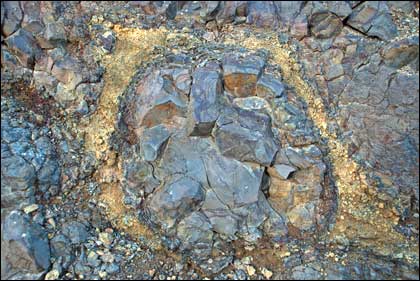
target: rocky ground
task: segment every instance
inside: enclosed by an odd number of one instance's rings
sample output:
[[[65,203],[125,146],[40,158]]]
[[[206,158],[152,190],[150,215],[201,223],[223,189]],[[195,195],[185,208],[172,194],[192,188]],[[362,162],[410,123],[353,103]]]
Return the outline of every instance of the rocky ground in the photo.
[[[205,279],[234,280],[297,279],[419,279],[419,7],[417,2],[401,1],[205,1],[55,2],[2,1],[1,11],[1,279],[107,279],[186,280]]]

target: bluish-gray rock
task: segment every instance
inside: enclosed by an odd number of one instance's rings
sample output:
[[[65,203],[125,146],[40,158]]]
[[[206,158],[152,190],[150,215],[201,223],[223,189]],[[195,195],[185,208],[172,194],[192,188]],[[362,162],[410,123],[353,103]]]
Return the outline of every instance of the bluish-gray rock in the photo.
[[[193,136],[209,136],[214,125],[220,113],[220,100],[222,93],[222,82],[220,73],[216,70],[204,68],[200,68],[194,71],[190,97],[191,111],[191,125],[192,127],[190,135]]]
[[[224,85],[225,89],[231,94],[237,97],[243,97],[252,96],[256,95],[256,84],[260,76],[265,65],[264,59],[254,56],[249,56],[245,58],[240,58],[233,55],[229,55],[224,58],[223,63],[223,72]]]
[[[166,142],[170,135],[169,131],[162,125],[157,125],[157,126],[147,129],[143,132],[142,137],[140,142],[141,148],[141,153],[145,161],[155,161],[160,155],[162,145]]]
[[[283,26],[288,26],[297,18],[305,4],[305,1],[274,1],[274,5],[276,6],[280,24]]]
[[[284,179],[288,179],[289,175],[295,171],[297,170],[293,167],[288,165],[280,164],[276,164],[278,165],[274,165],[274,167],[280,176]]]
[[[352,13],[347,20],[347,24],[356,29],[370,36],[374,36],[379,38],[383,40],[390,40],[398,35],[398,31],[396,26],[392,19],[389,9],[385,1],[368,1],[361,4],[354,9]]]
[[[64,24],[60,22],[54,22],[52,23],[47,23],[46,26],[44,33],[44,36],[46,40],[53,44],[60,42],[66,41],[67,37],[66,38],[66,33],[64,28]]]
[[[5,42],[10,51],[14,53],[23,67],[31,68],[34,66],[36,58],[38,58],[41,52],[41,50],[32,34],[23,29],[19,29],[18,31],[14,33],[10,36],[6,38]]]
[[[19,1],[5,1],[2,5],[2,20],[1,24],[2,32],[5,36],[8,36],[15,32],[19,27],[23,16],[23,14],[19,4]]]
[[[258,197],[264,170],[260,167],[253,167],[233,159],[228,158],[215,154],[212,155],[209,155],[205,161],[207,176],[209,185],[214,191],[220,201],[225,205],[231,208],[239,207],[244,205],[253,203],[258,201]]]
[[[208,219],[203,213],[199,212],[194,212],[189,215],[179,222],[177,229],[177,235],[182,242],[181,247],[183,250],[187,250],[192,251],[193,255],[194,255],[200,258],[208,258],[211,254],[213,242],[213,234],[212,227]]]
[[[274,76],[265,74],[261,76],[262,77],[258,80],[257,85],[256,92],[257,96],[267,99],[275,98],[279,98],[283,96],[284,90],[284,85],[277,79]]]
[[[64,224],[63,223],[62,229],[62,233],[69,239],[72,244],[79,244],[84,242],[88,239],[89,235],[85,225],[77,221],[71,221]]]
[[[241,161],[249,161],[259,163],[263,165],[270,165],[278,149],[271,129],[271,121],[268,115],[257,113],[253,111],[238,109],[232,109],[221,115],[217,122],[217,127],[213,133],[218,147],[220,151],[223,155],[237,159]]]
[[[6,218],[2,226],[1,253],[1,279],[15,280],[30,279],[35,280],[40,279],[50,266],[50,248],[46,232],[41,226],[30,221],[28,217],[17,211],[12,211]]]
[[[150,209],[166,226],[166,228],[172,227],[178,220],[192,212],[204,198],[204,192],[200,183],[187,177],[178,177],[169,182],[154,192],[148,205]]]
[[[255,25],[258,27],[267,27],[274,28],[278,27],[279,22],[278,21],[278,17],[276,12],[276,8],[272,1],[248,1],[248,5],[247,7],[248,11],[246,23]]]

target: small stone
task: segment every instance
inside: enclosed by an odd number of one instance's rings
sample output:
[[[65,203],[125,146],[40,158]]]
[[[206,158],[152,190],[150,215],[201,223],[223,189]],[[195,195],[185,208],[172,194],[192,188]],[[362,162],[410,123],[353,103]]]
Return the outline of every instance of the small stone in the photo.
[[[280,257],[287,257],[291,255],[291,253],[287,251],[288,252],[285,252],[281,254],[280,253]]]
[[[264,267],[261,271],[261,272],[264,276],[266,279],[270,279],[271,278],[273,274],[272,271],[269,270],[265,268]]]
[[[99,241],[101,241],[104,245],[108,247],[109,246],[112,244],[113,240],[112,235],[106,232],[102,232],[100,233],[99,234]]]
[[[32,205],[27,205],[29,206],[24,207],[23,211],[27,214],[31,213],[37,210],[38,209],[38,205],[36,204],[30,204]]]
[[[106,278],[107,276],[107,272],[105,271],[99,271],[98,275],[99,275],[100,278]]]
[[[49,218],[47,221],[54,229],[56,226],[56,224],[53,218]]]
[[[287,178],[288,180],[289,175],[295,171],[297,170],[293,167],[288,165],[280,164],[276,164],[278,165],[274,165],[274,166],[276,170],[280,176],[282,178],[286,180]]]
[[[153,277],[156,271],[155,269],[150,269],[148,272],[149,275]]]
[[[57,280],[59,276],[60,275],[58,270],[56,269],[54,269],[50,271],[46,274],[45,279],[46,280]]]
[[[253,266],[247,265],[246,268],[246,270],[249,276],[253,276],[254,275],[256,271],[254,267]]]
[[[256,247],[250,246],[246,246],[244,247],[246,251],[253,251],[255,248]]]

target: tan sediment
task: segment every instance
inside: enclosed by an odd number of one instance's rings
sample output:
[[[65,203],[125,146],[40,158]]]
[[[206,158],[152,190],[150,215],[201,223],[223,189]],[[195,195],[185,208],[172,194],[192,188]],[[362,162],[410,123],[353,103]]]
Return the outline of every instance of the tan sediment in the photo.
[[[327,130],[328,117],[321,98],[302,78],[299,65],[291,56],[287,47],[279,43],[275,34],[268,36],[261,40],[252,35],[235,42],[249,49],[256,50],[262,48],[269,50],[272,55],[271,63],[280,65],[285,82],[294,87],[297,94],[305,100],[308,105],[308,114],[318,129],[322,137],[328,140],[329,156],[332,163],[333,174],[339,194],[339,204],[337,214],[337,221],[334,229],[330,234],[330,238],[344,234],[349,238],[359,240],[361,246],[368,246],[375,249],[379,254],[387,254],[401,252],[401,245],[408,247],[412,253],[418,256],[418,245],[414,241],[408,245],[406,238],[393,229],[398,220],[398,216],[389,208],[382,209],[378,207],[379,203],[375,195],[375,187],[369,186],[366,181],[366,175],[361,167],[354,161],[348,157],[348,147],[339,141],[336,135]]]
[[[97,159],[103,162],[94,175],[95,179],[100,183],[101,192],[99,196],[99,201],[106,208],[108,218],[113,226],[129,234],[132,238],[137,239],[142,236],[148,239],[153,239],[153,234],[150,229],[140,223],[133,212],[123,203],[123,193],[120,186],[121,170],[119,160],[114,152],[110,149],[109,142],[109,138],[115,129],[116,121],[118,113],[118,98],[124,91],[128,85],[138,66],[143,62],[153,59],[152,51],[155,46],[164,46],[166,38],[166,31],[163,29],[157,29],[145,30],[134,28],[123,28],[119,26],[114,26],[113,29],[116,35],[116,42],[115,51],[109,55],[102,56],[102,63],[105,67],[104,80],[104,87],[99,101],[98,108],[87,124],[83,127],[85,134],[85,152],[93,152]],[[156,243],[156,249],[160,248],[160,244]]]
[[[157,29],[145,30],[134,28],[123,28],[115,25],[113,29],[117,38],[115,50],[112,54],[104,56],[102,64],[106,67],[104,77],[105,85],[98,104],[98,109],[92,117],[89,123],[89,129],[86,134],[85,150],[95,152],[98,159],[102,158],[104,153],[108,150],[108,139],[112,132],[113,132],[118,110],[118,98],[128,86],[129,82],[140,63],[152,59],[151,52],[155,46],[162,46],[165,44],[166,32],[164,29]]]

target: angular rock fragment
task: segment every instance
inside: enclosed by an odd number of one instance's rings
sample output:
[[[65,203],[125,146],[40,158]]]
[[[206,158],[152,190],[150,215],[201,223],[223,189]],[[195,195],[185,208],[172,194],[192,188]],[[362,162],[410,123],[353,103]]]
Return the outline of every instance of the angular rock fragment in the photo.
[[[14,279],[18,280],[27,279],[38,280],[47,271],[50,266],[50,248],[46,231],[39,225],[30,221],[28,217],[17,211],[13,211],[5,218],[2,228],[1,250],[2,248],[1,261],[2,266],[1,275],[2,279]]]
[[[244,17],[245,15],[245,11],[247,7],[247,2],[245,1],[222,1],[221,4],[221,8],[217,15],[216,16],[216,21],[221,22],[229,23],[233,21],[238,17]]]
[[[280,24],[283,26],[287,26],[289,25],[297,18],[305,4],[305,1],[274,1],[274,5],[276,6]]]
[[[206,169],[204,163],[204,156],[210,153],[214,153],[214,149],[212,149],[212,145],[209,139],[205,138],[195,137],[188,138],[177,135],[173,135],[169,140],[167,146],[160,162],[158,173],[160,177],[170,177],[177,174],[182,174],[191,178],[202,184],[204,187],[207,183]]]
[[[36,60],[40,55],[41,50],[32,34],[28,32],[23,29],[19,29],[18,31],[14,33],[5,40],[6,44],[11,51],[16,54],[19,61],[24,67],[31,68],[34,66]]]
[[[248,24],[254,24],[258,27],[265,27],[276,28],[278,25],[278,18],[275,5],[270,1],[248,1],[248,7],[247,5],[248,10],[247,21]]]
[[[1,202],[2,208],[14,207],[17,204],[33,203],[35,190],[34,187],[36,176],[34,167],[26,161],[21,156],[10,156],[12,157],[2,158],[1,163]],[[2,150],[2,157],[3,155],[3,148]]]
[[[216,128],[214,134],[218,148],[223,155],[237,159],[241,161],[249,161],[259,163],[263,165],[270,165],[278,148],[274,141],[274,137],[271,128],[271,124],[270,117],[264,114],[258,113],[251,111],[239,109],[234,109],[225,113],[218,119]]]
[[[226,56],[223,62],[223,68],[224,74],[223,78],[224,86],[227,91],[233,95],[237,97],[243,97],[252,96],[256,95],[256,84],[259,77],[260,77],[265,64],[264,60],[258,57],[247,57],[243,59],[233,56]]]
[[[212,227],[209,221],[205,215],[200,212],[194,212],[179,222],[177,229],[177,235],[182,242],[182,250],[191,250],[195,256],[202,258],[208,258],[211,254],[213,242],[213,234]]]
[[[295,171],[297,170],[293,167],[288,165],[280,164],[276,164],[278,165],[274,165],[274,167],[279,175],[281,177],[286,180],[287,178],[288,180],[289,175]]]
[[[257,85],[256,92],[257,96],[267,99],[276,98],[282,97],[284,92],[284,85],[277,79],[274,76],[265,74],[261,76],[262,77],[258,80]]]
[[[325,6],[328,11],[336,15],[342,20],[344,19],[352,13],[352,8],[350,4],[346,1],[322,1],[321,5]]]
[[[166,142],[170,135],[169,131],[162,125],[157,125],[157,126],[147,129],[143,132],[140,144],[141,146],[141,152],[143,156],[146,161],[155,161],[159,156],[162,145]]]
[[[309,229],[314,225],[315,208],[314,204],[310,203],[306,203],[308,204],[300,204],[293,207],[287,214],[287,216],[291,224],[299,229],[304,231]]]
[[[27,1],[21,3],[24,16],[23,17],[22,23],[22,27],[26,30],[33,33],[37,33],[41,31],[44,27],[44,24],[42,20],[41,9],[40,5],[41,6],[39,1]]]
[[[413,37],[407,38],[397,41],[391,43],[384,47],[381,52],[382,55],[386,64],[392,67],[396,68],[400,68],[411,63],[417,63],[417,69],[418,71],[419,57],[419,39],[418,35]]]
[[[227,207],[228,202],[223,203],[218,197],[217,193],[213,190],[209,190],[206,194],[206,198],[203,204],[202,209],[204,213],[209,219],[213,230],[218,233],[223,234],[229,236],[234,235],[238,230],[238,218],[230,210],[228,206]]]
[[[46,40],[53,44],[57,43],[58,42],[66,41],[67,38],[63,23],[59,22],[55,22],[53,23],[47,23],[46,28],[44,32],[44,36]]]
[[[253,168],[236,160],[220,156],[215,154],[213,155],[209,155],[205,162],[208,181],[209,184],[216,194],[218,199],[225,205],[233,208],[257,202],[263,174],[263,169],[260,167]]]
[[[233,104],[239,108],[246,110],[254,111],[269,114],[271,113],[271,107],[269,103],[264,99],[259,97],[248,97],[246,98],[236,98],[233,100]]]
[[[148,74],[146,78],[137,87],[135,96],[131,97],[131,100],[127,102],[127,108],[123,115],[123,119],[125,123],[137,138],[141,135],[141,127],[149,128],[161,124],[169,124],[173,121],[172,118],[176,116],[184,116],[187,108],[186,97],[175,88],[171,79],[167,76],[162,76],[160,71],[154,71]]]
[[[326,12],[321,13],[311,14],[310,24],[311,26],[311,32],[316,38],[324,39],[337,36],[341,32],[343,25],[340,18],[333,14]]]
[[[390,40],[398,35],[398,31],[396,26],[393,21],[388,7],[385,1],[368,1],[361,4],[354,9],[352,13],[347,20],[347,24],[352,27],[370,36],[374,36],[379,38],[383,40]]]
[[[326,167],[322,160],[319,160],[316,152],[317,148],[313,146],[306,149],[298,149],[288,148],[280,150],[276,158],[276,163],[281,163],[267,169],[271,179],[269,190],[270,195],[268,200],[273,208],[278,212],[286,215],[291,224],[302,231],[307,231],[315,224],[315,210],[320,201],[321,193],[323,189],[324,175]],[[309,155],[315,156],[317,158],[310,158]],[[289,174],[293,172],[293,176]]]
[[[204,198],[204,192],[200,183],[186,177],[180,177],[173,179],[162,187],[155,191],[149,204],[150,209],[161,221],[165,223],[166,228],[170,228],[181,218],[187,215],[194,210],[197,206]]]
[[[67,56],[62,59],[55,62],[51,72],[52,74],[57,80],[65,85],[66,90],[70,91],[75,89],[82,81],[81,67],[77,60],[71,56]]]
[[[221,76],[218,71],[204,68],[200,68],[195,71],[193,75],[193,81],[191,89],[190,101],[191,105],[191,117],[192,129],[190,135],[193,136],[209,136],[216,120],[220,113],[220,100],[222,93],[222,85]]]
[[[15,32],[19,27],[23,16],[23,14],[19,4],[19,1],[5,1],[2,5],[2,21],[1,25],[2,29],[2,33],[6,36],[8,36]],[[4,19],[3,16],[3,11],[4,13]]]
[[[65,236],[69,239],[72,244],[78,244],[82,243],[86,241],[89,235],[89,233],[88,233],[85,225],[77,221],[72,221],[65,223],[62,228],[62,231]]]

